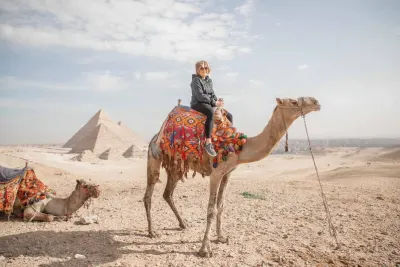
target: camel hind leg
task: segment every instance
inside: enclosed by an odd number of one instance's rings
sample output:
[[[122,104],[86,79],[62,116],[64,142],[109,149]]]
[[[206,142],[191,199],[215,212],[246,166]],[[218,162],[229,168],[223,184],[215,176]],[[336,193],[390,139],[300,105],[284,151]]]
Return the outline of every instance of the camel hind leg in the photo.
[[[179,222],[179,225],[181,229],[185,229],[187,228],[187,224],[183,221],[177,209],[173,200],[173,194],[177,184],[180,179],[175,171],[168,171],[168,179],[167,184],[164,191],[163,197],[165,200],[169,205],[176,217]]]
[[[148,153],[147,168],[147,185],[145,193],[143,200],[146,212],[147,219],[148,223],[148,229],[149,237],[153,238],[158,236],[154,231],[153,229],[151,215],[151,207],[152,197],[155,185],[159,180],[161,165],[162,161],[160,158],[156,158],[151,154],[150,147]],[[156,135],[150,143],[151,147],[153,141]]]

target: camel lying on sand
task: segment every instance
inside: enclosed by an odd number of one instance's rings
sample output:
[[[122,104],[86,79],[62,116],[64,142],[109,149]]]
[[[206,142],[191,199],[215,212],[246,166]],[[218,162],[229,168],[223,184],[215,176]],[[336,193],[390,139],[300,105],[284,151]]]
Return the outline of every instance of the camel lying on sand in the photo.
[[[76,186],[72,193],[67,198],[59,198],[52,194],[51,190],[38,179],[32,169],[26,167],[23,169],[11,169],[0,166],[0,178],[3,178],[0,185],[3,185],[4,194],[6,201],[3,201],[2,211],[9,215],[12,214],[23,217],[25,221],[43,221],[50,222],[56,219],[68,219],[87,201],[91,198],[97,198],[100,194],[99,186],[82,180],[76,180]]]
[[[222,215],[224,204],[224,192],[231,173],[240,164],[254,162],[261,160],[268,156],[296,119],[311,112],[320,110],[320,104],[314,97],[301,97],[296,100],[288,98],[284,99],[276,99],[277,104],[267,125],[261,133],[256,136],[248,138],[239,153],[230,155],[226,161],[219,163],[217,167],[213,167],[212,159],[204,152],[202,158],[198,159],[187,157],[185,164],[189,166],[186,168],[202,174],[203,176],[210,176],[210,188],[207,215],[207,222],[202,245],[199,251],[199,255],[204,257],[212,255],[210,243],[210,231],[213,220],[217,219],[217,242],[227,243],[228,239],[223,233],[222,228]],[[167,118],[162,127],[159,133],[154,136],[149,145],[147,165],[147,188],[143,199],[148,222],[148,230],[150,238],[157,236],[153,228],[151,216],[151,200],[155,185],[159,182],[160,170],[161,166],[165,168],[167,173],[167,182],[163,196],[166,201],[174,213],[179,223],[180,228],[185,229],[187,226],[180,216],[175,206],[172,196],[178,181],[181,180],[182,170],[171,164],[171,159],[165,156],[168,152],[161,149],[159,140],[166,124]]]

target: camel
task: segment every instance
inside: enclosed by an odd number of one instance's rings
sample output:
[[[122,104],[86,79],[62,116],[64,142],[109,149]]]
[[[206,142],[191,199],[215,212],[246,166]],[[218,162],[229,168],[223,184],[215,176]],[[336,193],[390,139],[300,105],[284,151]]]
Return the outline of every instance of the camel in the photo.
[[[203,177],[210,176],[209,185],[209,197],[207,213],[207,222],[201,247],[197,254],[202,257],[209,257],[213,255],[210,244],[210,228],[216,216],[216,222],[217,242],[222,243],[228,243],[228,237],[224,235],[222,227],[222,215],[224,207],[224,197],[225,189],[232,171],[236,169],[240,164],[255,162],[263,159],[268,156],[296,119],[311,112],[320,110],[320,103],[313,97],[299,97],[297,100],[289,98],[280,99],[276,98],[277,104],[267,125],[261,133],[253,137],[249,137],[240,154],[233,154],[224,162],[213,168],[211,158],[204,152],[201,162],[195,162],[190,156],[188,159],[190,169],[203,175]],[[153,137],[149,144],[147,164],[147,185],[143,200],[147,216],[149,237],[154,238],[158,236],[154,230],[152,225],[151,212],[151,199],[155,185],[160,182],[159,178],[161,165],[166,169],[167,177],[167,182],[163,196],[175,215],[179,223],[180,229],[186,229],[187,225],[180,215],[176,208],[172,197],[177,183],[180,179],[178,171],[172,165],[164,164],[165,159],[161,156],[163,152],[161,150],[158,142],[162,129]]]
[[[24,199],[23,203],[16,194],[13,205],[11,201],[12,208],[11,212],[18,216],[22,217],[26,221],[42,221],[51,222],[55,219],[68,219],[91,198],[97,198],[100,194],[99,186],[92,183],[89,183],[82,179],[76,180],[76,185],[74,190],[67,198],[59,198],[50,192],[53,190],[47,188],[39,179],[37,179],[34,171],[26,166],[24,169],[14,169],[1,167],[2,173],[16,174],[15,177],[22,177],[17,183],[19,196],[23,196],[26,194],[41,196],[37,201],[28,202]],[[39,185],[40,187],[39,191],[32,194],[32,188],[33,184]],[[31,182],[24,183],[25,179],[30,179],[35,181]]]
[[[25,221],[42,221],[51,222],[55,219],[63,219],[67,220],[91,198],[98,198],[100,194],[99,186],[92,183],[89,183],[82,179],[78,179],[80,180],[76,180],[76,185],[74,190],[68,197],[64,198],[58,198],[53,195],[48,194],[48,198],[35,203],[27,207],[23,212],[23,217]],[[21,208],[20,203],[17,197],[13,208],[19,209]]]

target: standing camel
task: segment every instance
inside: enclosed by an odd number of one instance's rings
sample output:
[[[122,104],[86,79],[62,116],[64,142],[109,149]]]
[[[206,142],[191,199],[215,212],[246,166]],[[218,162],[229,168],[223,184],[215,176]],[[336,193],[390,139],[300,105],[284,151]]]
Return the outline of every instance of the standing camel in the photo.
[[[268,156],[296,119],[311,112],[320,110],[320,104],[314,97],[301,97],[296,100],[288,98],[283,99],[277,98],[276,100],[277,104],[267,125],[261,133],[256,136],[248,138],[246,143],[240,153],[230,155],[227,161],[222,162],[215,168],[213,168],[211,159],[204,153],[200,162],[195,160],[189,156],[187,160],[190,169],[205,176],[210,176],[210,186],[208,207],[207,214],[207,223],[202,244],[198,254],[203,257],[213,256],[210,245],[210,229],[213,221],[217,216],[217,242],[226,243],[229,239],[223,234],[221,220],[224,203],[224,192],[231,173],[240,164],[254,162],[261,160]],[[180,179],[181,173],[171,165],[163,163],[166,159],[160,155],[164,152],[160,149],[158,135],[162,134],[165,123],[158,134],[154,136],[149,145],[148,159],[147,164],[147,188],[143,199],[148,222],[148,230],[150,238],[158,236],[153,229],[151,217],[151,200],[155,184],[159,181],[161,165],[166,169],[167,175],[167,184],[163,196],[166,201],[174,213],[179,223],[180,228],[186,229],[186,225],[180,216],[175,206],[172,196],[177,183]]]

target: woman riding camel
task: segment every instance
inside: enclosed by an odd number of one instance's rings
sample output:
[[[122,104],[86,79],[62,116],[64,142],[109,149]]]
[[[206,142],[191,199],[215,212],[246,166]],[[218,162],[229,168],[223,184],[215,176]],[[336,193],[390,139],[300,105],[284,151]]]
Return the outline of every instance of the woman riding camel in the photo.
[[[213,157],[217,155],[212,144],[211,139],[211,135],[214,123],[214,107],[222,107],[224,103],[222,98],[217,98],[214,92],[213,87],[212,79],[208,76],[211,70],[209,65],[206,61],[202,60],[195,64],[196,74],[192,74],[192,78],[191,87],[192,95],[190,104],[191,108],[205,115],[206,116],[205,129],[205,134],[206,140],[205,149],[208,154]],[[227,113],[228,120],[232,123],[232,114]]]

